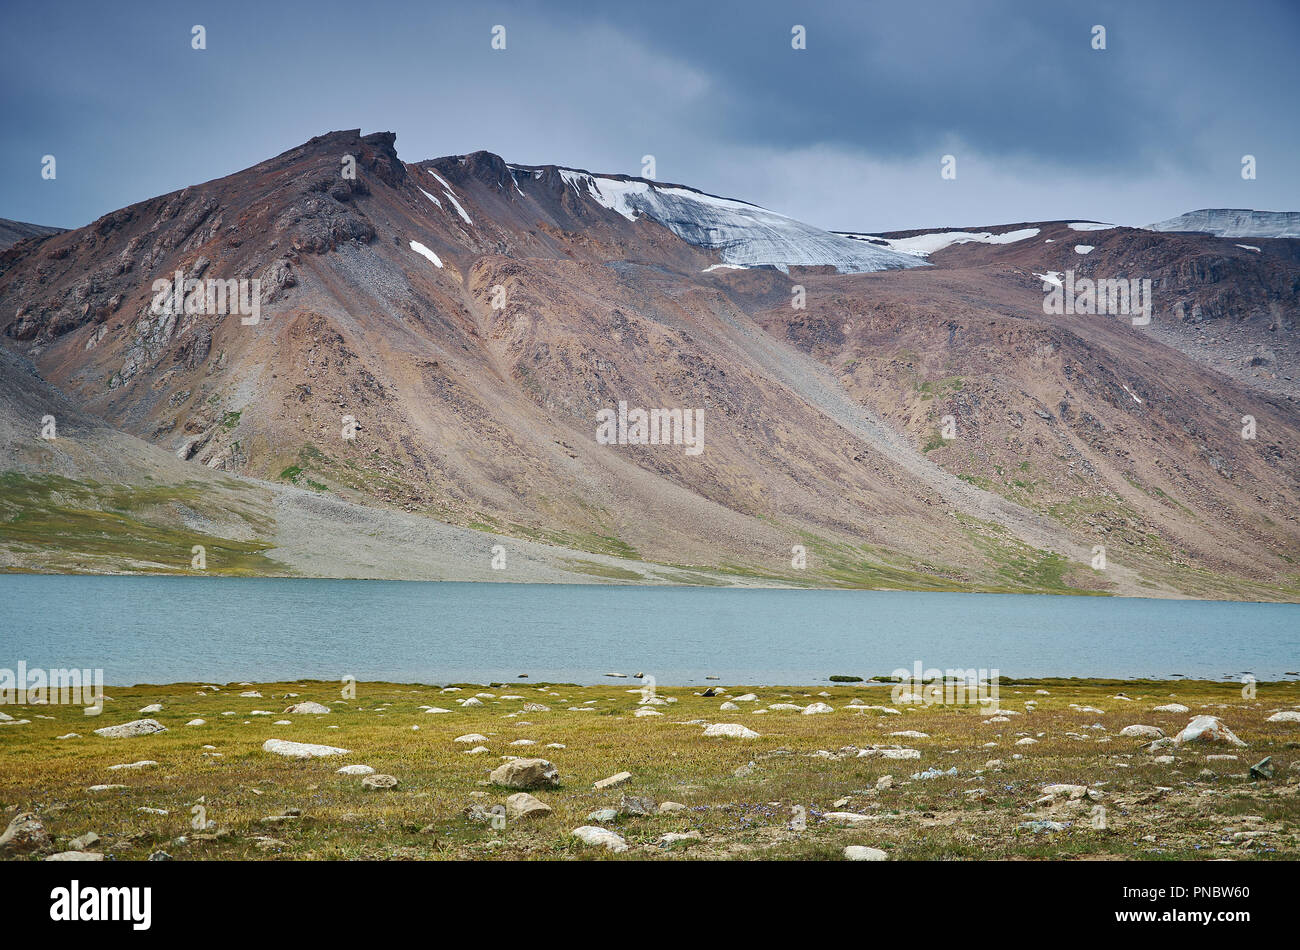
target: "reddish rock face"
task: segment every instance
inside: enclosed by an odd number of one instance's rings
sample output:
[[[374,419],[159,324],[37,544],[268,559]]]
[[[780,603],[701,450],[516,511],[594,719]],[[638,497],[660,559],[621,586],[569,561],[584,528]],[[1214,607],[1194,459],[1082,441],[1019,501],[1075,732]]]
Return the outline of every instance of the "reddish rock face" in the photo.
[[[0,339],[78,408],[200,466],[323,489],[360,504],[399,508],[448,522],[677,565],[729,565],[774,578],[920,588],[1081,589],[1271,599],[1286,587],[1300,555],[1296,313],[1300,306],[1300,242],[1114,229],[1081,232],[1060,221],[962,229],[1040,232],[1013,244],[954,244],[915,268],[848,275],[831,267],[735,269],[647,214],[620,215],[555,166],[516,166],[486,151],[408,164],[397,156],[394,134],[328,133],[243,172],[124,208],[78,230],[27,239],[0,253]],[[1069,270],[1086,279],[1150,278],[1156,313],[1147,328],[1107,315],[1045,314],[1042,274]],[[703,452],[690,456],[676,444],[599,443],[596,414],[624,402],[631,408],[703,410]],[[12,390],[31,389],[13,358],[1,362]],[[1108,571],[1088,566],[1096,544],[1108,548]],[[806,567],[792,568],[792,546],[807,547]],[[1245,416],[1255,420],[1256,439],[1242,438]]]

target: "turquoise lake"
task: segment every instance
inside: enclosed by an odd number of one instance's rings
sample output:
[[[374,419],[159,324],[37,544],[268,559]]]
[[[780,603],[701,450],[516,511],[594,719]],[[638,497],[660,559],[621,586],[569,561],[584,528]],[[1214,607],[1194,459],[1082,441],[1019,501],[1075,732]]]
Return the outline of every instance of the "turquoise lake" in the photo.
[[[0,668],[103,668],[108,684],[356,678],[428,683],[510,681],[609,682],[603,674],[645,672],[664,685],[702,684],[711,675],[725,683],[814,685],[833,674],[880,675],[902,668],[999,670],[1005,676],[1173,677],[1282,679],[1300,669],[1300,605],[992,594],[438,583],[352,580],[0,575]]]

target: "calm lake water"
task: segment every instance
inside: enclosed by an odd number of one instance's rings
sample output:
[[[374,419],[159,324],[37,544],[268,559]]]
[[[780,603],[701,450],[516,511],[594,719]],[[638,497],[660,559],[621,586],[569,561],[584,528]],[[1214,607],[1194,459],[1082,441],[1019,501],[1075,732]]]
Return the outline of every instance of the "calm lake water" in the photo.
[[[525,672],[531,681],[610,682],[602,674],[647,672],[664,685],[696,684],[713,674],[726,683],[813,685],[833,674],[880,675],[901,667],[997,669],[1009,676],[1199,677],[1279,679],[1300,668],[1300,605],[984,594],[429,583],[349,580],[0,575],[0,666],[103,668],[108,684],[354,677],[423,683],[512,681]]]

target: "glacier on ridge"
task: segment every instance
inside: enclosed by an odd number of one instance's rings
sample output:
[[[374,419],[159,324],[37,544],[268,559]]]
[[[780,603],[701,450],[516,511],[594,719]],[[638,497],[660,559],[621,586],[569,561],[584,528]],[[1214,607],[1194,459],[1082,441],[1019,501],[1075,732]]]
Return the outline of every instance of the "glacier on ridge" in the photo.
[[[660,185],[646,180],[609,178],[571,169],[558,169],[564,180],[580,194],[634,222],[642,216],[655,220],[692,245],[716,250],[724,263],[743,267],[769,265],[784,270],[791,266],[832,266],[840,273],[857,273],[925,266],[927,262],[914,256],[866,245],[746,202],[713,196],[684,187]]]
[[[1274,212],[1243,209],[1202,209],[1146,226],[1148,230],[1167,232],[1206,232],[1219,237],[1288,238],[1300,238],[1300,212]]]

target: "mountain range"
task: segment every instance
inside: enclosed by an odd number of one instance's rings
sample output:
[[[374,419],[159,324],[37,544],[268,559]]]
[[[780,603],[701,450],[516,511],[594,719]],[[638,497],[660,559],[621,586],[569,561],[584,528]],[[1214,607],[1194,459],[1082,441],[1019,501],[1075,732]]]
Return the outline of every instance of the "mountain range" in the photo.
[[[9,570],[193,572],[192,546],[203,545],[207,572],[448,579],[780,585],[1080,593],[1291,601],[1300,600],[1300,388],[1296,382],[1300,255],[1294,214],[1205,210],[1143,229],[1072,219],[874,234],[829,232],[745,202],[659,181],[546,165],[516,165],[486,151],[409,163],[398,158],[393,133],[330,132],[242,172],[123,208],[75,230],[14,231],[0,262],[0,565]],[[1044,293],[1068,280],[1149,280],[1155,308],[1147,325],[1117,314],[1045,313]],[[675,444],[604,444],[595,436],[599,412],[701,410],[703,451],[691,455]],[[177,275],[201,288],[244,280],[255,289],[252,312],[215,312],[169,290]]]

